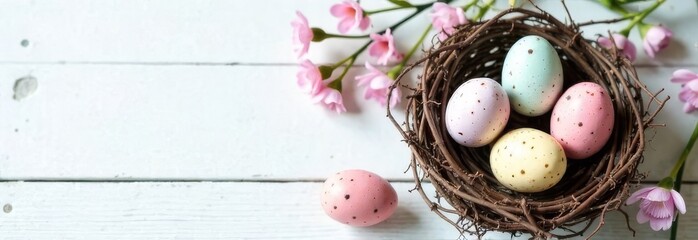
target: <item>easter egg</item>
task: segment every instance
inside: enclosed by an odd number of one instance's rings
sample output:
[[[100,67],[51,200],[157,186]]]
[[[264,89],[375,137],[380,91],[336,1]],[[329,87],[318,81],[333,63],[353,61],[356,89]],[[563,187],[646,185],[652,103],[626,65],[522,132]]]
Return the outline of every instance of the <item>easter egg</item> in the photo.
[[[566,170],[567,161],[564,151],[558,142],[550,135],[540,130],[529,128],[521,128],[510,131],[498,139],[491,150],[490,157],[490,164],[493,174],[498,181],[505,187],[515,191],[528,193],[539,192],[549,189],[559,182]]]
[[[602,86],[591,82],[584,82],[573,85],[566,90],[556,104],[551,115],[550,128],[551,135],[558,140],[564,149],[567,156],[572,159],[583,159],[591,156],[601,150],[610,137],[614,126],[614,111],[613,104],[609,95]]]
[[[508,51],[503,64],[502,73],[502,85],[509,97],[514,111],[527,116],[540,116],[551,110],[562,90],[563,80],[563,74],[561,62],[557,53],[551,44],[545,39],[539,36],[527,36],[518,40]]]
[[[363,170],[354,169],[350,170],[341,171],[330,177],[324,182],[321,200],[321,204],[326,214],[333,219],[339,222],[353,226],[370,226],[381,222],[387,219],[393,214],[397,207],[398,201],[396,192],[389,182],[374,173]]]
[[[478,147],[486,145],[493,141],[502,131],[506,125],[509,118],[510,110],[510,104],[506,93],[499,83],[489,78],[476,78],[467,81],[459,86],[452,95],[449,100],[445,112],[445,122],[448,133],[455,141],[462,145],[470,147]]]

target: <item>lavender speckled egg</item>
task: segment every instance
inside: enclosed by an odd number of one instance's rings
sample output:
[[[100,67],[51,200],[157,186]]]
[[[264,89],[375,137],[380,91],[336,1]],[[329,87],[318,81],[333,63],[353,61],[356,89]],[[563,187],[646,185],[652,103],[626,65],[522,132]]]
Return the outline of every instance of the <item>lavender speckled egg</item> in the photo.
[[[551,110],[562,90],[563,82],[563,72],[561,62],[557,53],[551,44],[545,39],[539,36],[527,36],[518,40],[508,51],[503,64],[502,73],[502,85],[506,91],[510,99],[514,111],[527,116],[540,116]]]
[[[512,190],[520,192],[540,192],[549,189],[559,182],[566,171],[567,161],[564,151],[558,142],[550,135],[542,131],[531,128],[520,128],[511,131],[503,135],[494,145],[490,154],[490,166],[495,177],[503,186]]]
[[[552,114],[550,127],[551,135],[557,139],[565,150],[567,156],[572,159],[583,159],[591,156],[601,150],[610,137],[614,124],[614,111],[613,104],[610,97],[603,87],[593,82],[584,82],[573,85],[565,91],[554,107]]]
[[[480,147],[488,144],[494,140],[502,131],[508,122],[510,111],[510,107],[509,100],[506,93],[499,83],[489,78],[476,78],[467,81],[458,87],[450,98],[445,113],[445,122],[448,133],[455,141],[462,145],[470,147]]]
[[[353,226],[370,226],[381,222],[387,219],[393,214],[397,207],[398,201],[396,192],[389,182],[374,173],[368,171],[355,169],[356,170],[345,170],[337,173],[326,180],[323,186],[322,200],[322,206],[326,214],[336,221]]]

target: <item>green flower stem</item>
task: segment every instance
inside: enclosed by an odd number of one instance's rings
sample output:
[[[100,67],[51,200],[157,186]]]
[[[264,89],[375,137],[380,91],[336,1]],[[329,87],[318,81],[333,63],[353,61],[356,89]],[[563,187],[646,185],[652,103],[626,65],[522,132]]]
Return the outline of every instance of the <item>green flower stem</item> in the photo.
[[[598,0],[599,3],[604,6],[610,10],[620,14],[624,16],[626,16],[630,14],[632,14],[622,7],[623,6],[618,5],[616,1],[608,0]]]
[[[367,38],[370,36],[368,35],[343,35],[326,33],[326,37],[324,38],[337,38],[354,39],[358,39]]]
[[[657,0],[653,5],[636,15],[626,27],[619,32],[625,36],[628,36],[632,28],[639,23],[643,23],[641,22],[651,13],[666,1],[667,0]]]
[[[419,48],[432,28],[432,24],[429,24],[422,33],[417,41],[412,47],[409,52],[408,52],[400,63],[392,68],[387,73],[388,77],[392,79],[395,79],[403,69],[409,60]]]
[[[478,0],[473,0],[471,1],[462,7],[463,10],[466,11],[471,7],[475,5],[476,3],[477,5]]]
[[[434,3],[433,2],[427,3],[419,5],[400,6],[396,6],[383,9],[373,10],[374,11],[364,10],[364,14],[367,15],[371,15],[386,12],[397,10],[412,8],[418,8],[431,6]]]
[[[698,121],[697,121],[692,134],[679,159],[672,170],[670,174],[671,178],[676,179],[687,158],[693,147],[693,146],[698,138]]]
[[[682,153],[678,161],[675,165],[672,171],[670,176],[675,179],[674,184],[674,189],[678,192],[680,192],[684,168],[685,168],[685,162],[695,142],[698,137],[698,121],[695,126],[692,135]],[[671,228],[670,237],[671,240],[675,240],[676,239],[679,221],[679,216],[677,215]]]
[[[390,11],[404,9],[409,8],[413,8],[413,6],[397,6],[395,7],[394,7],[382,9],[371,11],[364,10],[364,13],[367,15],[371,15],[384,12],[388,12]]]
[[[677,214],[674,220],[674,223],[671,228],[670,239],[671,240],[676,240],[677,233],[679,221],[679,214]],[[674,188],[677,192],[680,192],[681,186],[682,181],[683,171],[685,164],[683,164],[679,171],[679,172],[676,177],[676,184]]]
[[[472,19],[479,21],[479,19],[481,19],[492,6],[493,5],[495,1],[494,0],[490,0],[483,6],[481,6],[475,18]]]

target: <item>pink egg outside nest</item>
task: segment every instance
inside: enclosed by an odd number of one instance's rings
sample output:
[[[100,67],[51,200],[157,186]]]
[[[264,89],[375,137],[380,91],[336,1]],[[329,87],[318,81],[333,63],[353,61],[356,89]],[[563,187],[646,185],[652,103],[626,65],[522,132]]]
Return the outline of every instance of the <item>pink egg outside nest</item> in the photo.
[[[364,227],[374,225],[388,219],[395,211],[398,204],[397,193],[388,181],[374,173],[364,170],[354,169],[339,172],[328,178],[323,185],[321,203],[324,210],[327,215],[337,221],[352,226]]]

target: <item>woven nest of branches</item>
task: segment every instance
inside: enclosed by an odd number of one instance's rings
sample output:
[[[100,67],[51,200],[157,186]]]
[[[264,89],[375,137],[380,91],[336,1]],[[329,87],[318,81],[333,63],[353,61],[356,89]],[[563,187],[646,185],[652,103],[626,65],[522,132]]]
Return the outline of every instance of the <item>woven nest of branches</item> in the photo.
[[[529,233],[535,238],[567,238],[580,235],[593,228],[592,236],[602,227],[605,214],[616,209],[628,217],[620,208],[629,194],[630,186],[638,183],[643,174],[638,174],[637,167],[642,160],[645,143],[645,130],[653,126],[651,122],[667,100],[654,97],[660,92],[651,93],[639,79],[633,65],[615,49],[607,50],[600,48],[596,42],[582,38],[579,27],[598,23],[565,24],[540,9],[536,11],[515,8],[506,10],[489,20],[467,24],[461,27],[447,39],[426,52],[426,56],[407,68],[397,79],[393,87],[400,85],[408,72],[421,69],[418,85],[408,99],[406,119],[400,124],[388,108],[388,117],[402,134],[412,153],[411,167],[417,185],[416,189],[434,212],[453,225],[463,234],[469,233],[479,236],[490,230],[509,232],[513,234]],[[608,142],[601,151],[588,159],[568,161],[567,173],[557,185],[547,191],[531,194],[514,192],[502,186],[494,177],[489,165],[490,146],[472,148],[459,145],[447,133],[443,116],[450,96],[461,83],[473,78],[488,77],[500,82],[503,62],[508,50],[520,38],[528,35],[537,35],[548,40],[558,52],[563,66],[565,89],[578,82],[589,81],[600,84],[611,96],[615,113],[615,127]],[[507,127],[503,132],[521,127],[530,127],[549,132],[550,113],[539,117],[526,117],[512,111]],[[435,199],[421,187],[427,180],[436,188]],[[643,95],[650,100],[646,107],[643,102]],[[574,230],[568,227],[579,224],[583,227]],[[601,219],[594,228],[592,220]],[[564,229],[552,233],[552,229]]]

